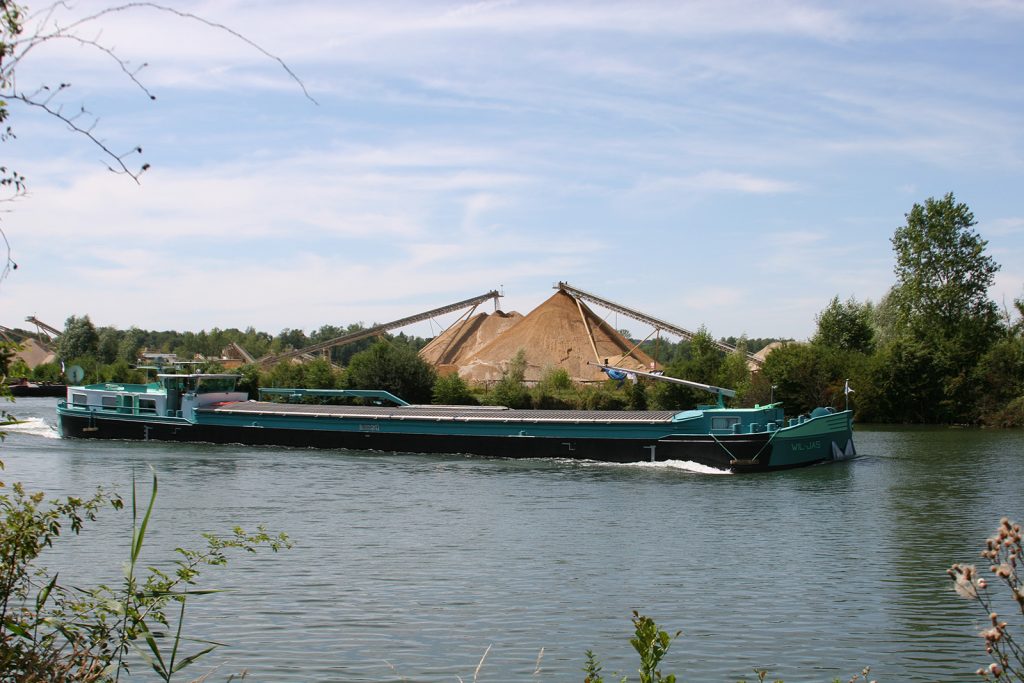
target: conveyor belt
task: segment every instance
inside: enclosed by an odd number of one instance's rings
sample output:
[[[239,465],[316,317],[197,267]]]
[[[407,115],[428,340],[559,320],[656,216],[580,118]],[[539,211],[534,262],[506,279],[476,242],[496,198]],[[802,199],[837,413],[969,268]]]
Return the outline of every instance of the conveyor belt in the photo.
[[[249,401],[228,404],[207,410],[220,414],[273,415],[280,416],[424,421],[566,423],[651,424],[670,422],[679,412],[673,411],[598,411],[576,410],[515,410],[503,408],[473,407],[410,406],[396,407],[321,405]]]

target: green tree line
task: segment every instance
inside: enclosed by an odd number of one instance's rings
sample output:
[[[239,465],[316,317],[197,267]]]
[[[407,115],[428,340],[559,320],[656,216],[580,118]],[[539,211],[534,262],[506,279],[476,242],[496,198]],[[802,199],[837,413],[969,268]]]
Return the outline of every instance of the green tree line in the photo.
[[[791,413],[805,412],[822,405],[853,407],[862,422],[979,424],[995,426],[1024,426],[1024,296],[1002,310],[987,294],[1000,267],[986,251],[988,243],[976,232],[974,214],[951,194],[914,205],[891,239],[895,260],[895,282],[879,303],[833,297],[816,316],[816,332],[809,342],[786,341],[769,354],[761,370],[752,372],[746,356],[774,339],[722,338],[738,351],[724,354],[703,326],[692,339],[674,343],[659,339],[643,341],[641,348],[660,361],[668,375],[736,390],[739,406],[781,401]],[[330,349],[328,357],[300,364],[286,360],[267,370],[253,365],[242,367],[243,385],[253,391],[260,386],[300,386],[312,388],[383,388],[414,402],[502,404],[512,407],[630,409],[682,409],[709,402],[708,395],[679,385],[653,382],[609,382],[604,386],[577,386],[561,368],[548,368],[540,382],[527,388],[524,377],[531,350],[525,349],[509,363],[503,380],[489,387],[472,387],[456,375],[440,377],[416,354],[429,340],[398,333]],[[275,336],[251,328],[185,332],[95,327],[87,316],[70,316],[57,343],[58,354],[67,363],[81,364],[94,381],[142,381],[142,374],[132,368],[142,351],[176,354],[182,361],[199,357],[215,359],[233,342],[255,357],[301,348],[364,329],[360,322],[343,327],[326,325],[307,335],[303,330],[285,329]],[[13,361],[6,373],[43,380],[60,380],[57,363],[30,369]]]
[[[791,412],[804,412],[821,405],[854,408],[858,421],[884,423],[974,424],[1005,427],[1024,426],[1024,296],[1016,298],[1011,307],[1000,308],[987,294],[1000,267],[987,252],[987,243],[974,229],[976,222],[971,210],[951,193],[914,205],[891,239],[895,261],[895,281],[880,302],[832,299],[816,316],[816,332],[808,343],[786,342],[769,354],[760,372],[749,372],[744,354],[760,349],[767,340],[728,339],[739,351],[726,355],[716,349],[710,335],[702,328],[690,342],[661,346],[666,374],[738,390],[737,401],[745,405],[781,400]],[[651,407],[672,408],[700,402],[701,397],[685,387],[661,384],[646,388],[646,400]]]
[[[817,331],[809,345],[788,345],[768,356],[762,374],[778,387],[777,396],[788,401],[799,401],[801,396],[834,401],[842,395],[846,378],[857,392],[853,403],[858,419],[869,422],[982,424],[996,426],[1024,426],[1024,296],[1002,310],[987,294],[1000,267],[986,251],[987,243],[974,229],[976,222],[973,213],[950,193],[939,199],[930,198],[922,204],[915,204],[892,238],[896,281],[879,303],[834,299],[817,315]]]

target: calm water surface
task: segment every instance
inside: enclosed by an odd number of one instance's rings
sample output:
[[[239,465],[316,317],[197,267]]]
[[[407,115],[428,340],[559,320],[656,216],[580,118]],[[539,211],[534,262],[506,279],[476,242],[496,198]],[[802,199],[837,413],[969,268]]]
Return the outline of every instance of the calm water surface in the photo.
[[[11,409],[32,421],[10,433],[0,453],[7,467],[2,478],[52,493],[85,493],[100,484],[129,495],[133,475],[147,488],[151,466],[160,480],[157,510],[144,556],[150,564],[166,563],[169,547],[201,547],[200,533],[263,524],[292,536],[294,550],[237,557],[226,570],[209,570],[202,585],[231,591],[195,600],[187,617],[188,632],[230,644],[190,670],[193,677],[215,666],[212,682],[246,669],[251,681],[468,681],[489,646],[478,681],[579,681],[587,648],[596,652],[608,673],[635,673],[637,663],[629,644],[631,610],[651,616],[669,631],[683,630],[663,668],[691,681],[734,681],[763,666],[788,683],[846,678],[868,664],[881,681],[972,681],[985,656],[977,636],[983,616],[952,593],[944,570],[954,561],[972,561],[1002,515],[1024,520],[1024,434],[1018,431],[859,428],[855,436],[861,458],[847,462],[767,475],[737,476],[690,471],[683,466],[617,466],[542,460],[511,461],[476,458],[147,443],[66,441],[52,438],[54,399],[22,399]],[[131,540],[128,514],[110,512],[79,538],[62,539],[49,561],[69,583],[115,581]]]

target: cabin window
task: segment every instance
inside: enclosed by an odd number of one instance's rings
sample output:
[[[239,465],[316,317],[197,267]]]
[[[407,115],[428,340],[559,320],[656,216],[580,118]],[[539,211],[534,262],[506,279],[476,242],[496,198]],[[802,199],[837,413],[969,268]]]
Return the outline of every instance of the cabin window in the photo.
[[[236,378],[232,376],[223,378],[215,377],[204,377],[200,379],[196,388],[196,393],[204,393],[231,392],[235,390]]]
[[[88,404],[88,400],[87,395],[79,393],[72,393],[72,404],[78,406],[85,406]]]
[[[154,413],[156,412],[156,403],[155,399],[145,398],[139,398],[138,401],[139,412]]]
[[[101,405],[104,410],[116,410],[118,407],[118,397],[115,395],[105,395],[101,397]]]
[[[726,430],[731,431],[734,424],[737,424],[741,421],[739,417],[735,416],[718,416],[712,417],[711,424],[711,430]]]

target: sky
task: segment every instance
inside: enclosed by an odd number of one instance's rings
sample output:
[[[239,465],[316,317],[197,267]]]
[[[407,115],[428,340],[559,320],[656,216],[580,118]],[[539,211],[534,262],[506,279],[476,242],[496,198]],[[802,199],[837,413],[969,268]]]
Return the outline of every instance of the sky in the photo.
[[[891,237],[915,203],[951,192],[972,210],[989,253],[1001,266],[990,295],[1001,306],[1024,294],[1024,6],[1019,0],[811,2],[780,0],[689,2],[481,1],[186,1],[166,5],[204,21],[142,5],[75,23],[115,4],[82,1],[31,16],[29,31],[66,27],[68,38],[43,41],[16,63],[17,90],[52,93],[50,103],[117,154],[143,148],[125,159],[131,169],[151,164],[138,181],[110,171],[102,149],[40,109],[9,101],[12,137],[0,143],[0,164],[26,176],[28,195],[0,204],[0,224],[17,267],[0,282],[0,325],[25,328],[28,315],[60,328],[69,315],[88,315],[95,325],[181,331],[252,326],[266,332],[388,322],[500,288],[502,310],[527,313],[548,298],[559,280],[687,329],[705,327],[713,335],[807,339],[815,332],[815,316],[834,298],[878,301],[894,283]],[[431,337],[456,319],[451,315],[404,330]],[[645,326],[613,314],[608,321],[641,337]]]

